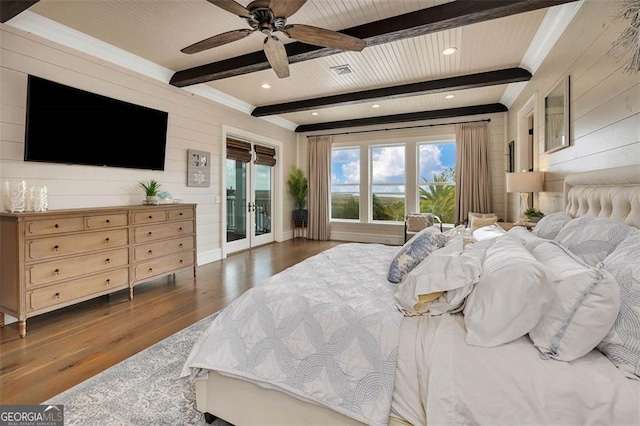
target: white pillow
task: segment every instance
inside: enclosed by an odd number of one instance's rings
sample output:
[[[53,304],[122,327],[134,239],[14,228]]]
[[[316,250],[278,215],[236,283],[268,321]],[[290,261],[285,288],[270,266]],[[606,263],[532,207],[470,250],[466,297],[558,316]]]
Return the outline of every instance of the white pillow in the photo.
[[[501,345],[525,335],[534,328],[540,319],[550,308],[555,288],[559,278],[533,256],[518,239],[508,235],[493,240],[486,252],[482,264],[482,273],[480,280],[466,300],[464,311],[464,318],[467,330],[466,342],[472,345],[490,347]]]
[[[621,304],[620,310],[614,325],[602,342],[598,345],[598,349],[605,354],[610,361],[631,378],[640,379],[640,231],[635,230],[625,239],[618,246],[603,262],[604,268],[614,276],[619,284]]]
[[[481,241],[496,238],[504,235],[506,232],[505,230],[496,224],[490,224],[492,225],[482,227],[474,230],[472,233],[473,237],[476,241]]]
[[[544,356],[564,361],[572,361],[586,354],[597,346],[600,341],[606,336],[616,320],[620,307],[620,294],[617,282],[613,276],[604,269],[592,267],[564,248],[555,243],[546,242],[533,249],[533,255],[562,278],[556,289],[556,296],[552,303],[551,308],[531,331],[529,335],[535,345]]]
[[[407,316],[412,316],[425,314],[435,302],[439,309],[437,314],[455,311],[462,303],[472,287],[479,279],[482,254],[479,250],[463,250],[464,244],[464,237],[460,235],[451,240],[446,246],[434,252],[409,272],[404,280],[399,284],[394,296],[395,305]],[[461,290],[455,293],[458,297],[448,297],[442,293],[448,293],[454,290]],[[442,303],[448,304],[443,308]],[[443,296],[442,300],[438,300]]]
[[[556,212],[543,216],[533,229],[532,232],[536,236],[547,239],[554,239],[562,229],[572,218],[571,216],[564,212]]]

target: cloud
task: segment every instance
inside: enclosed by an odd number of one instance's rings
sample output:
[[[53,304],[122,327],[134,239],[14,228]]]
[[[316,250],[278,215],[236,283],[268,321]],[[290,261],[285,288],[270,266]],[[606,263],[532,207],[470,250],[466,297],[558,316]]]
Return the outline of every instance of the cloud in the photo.
[[[372,150],[372,175],[374,183],[405,183],[405,146],[394,146],[392,147],[374,147]]]
[[[354,149],[339,149],[333,151],[332,162],[332,183],[359,183],[360,179],[360,151],[359,147]]]

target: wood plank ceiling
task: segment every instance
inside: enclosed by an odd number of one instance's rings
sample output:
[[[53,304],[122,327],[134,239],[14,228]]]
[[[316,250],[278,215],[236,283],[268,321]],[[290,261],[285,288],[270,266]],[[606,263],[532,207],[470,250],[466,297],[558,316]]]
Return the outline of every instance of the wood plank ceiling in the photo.
[[[342,32],[365,40],[368,46],[361,52],[345,52],[309,45],[282,37],[291,66],[291,77],[279,80],[270,68],[257,37],[250,37],[193,55],[184,55],[180,49],[196,41],[224,32],[248,27],[244,20],[205,1],[166,2],[139,0],[84,1],[58,0],[24,1],[2,0],[2,22],[25,9],[175,71],[169,83],[179,88],[203,85],[253,106],[252,116],[261,117],[277,116],[298,126],[295,131],[304,131],[389,123],[476,114],[507,110],[500,100],[508,84],[530,80],[531,76],[520,64],[548,8],[577,0],[364,0],[310,0],[287,22],[309,24]],[[440,52],[451,45],[459,49],[455,55],[444,57]],[[346,68],[350,73],[338,74],[334,70]],[[236,0],[245,7],[249,0]],[[455,95],[454,99],[445,100],[445,95]],[[267,82],[271,89],[259,88]]]

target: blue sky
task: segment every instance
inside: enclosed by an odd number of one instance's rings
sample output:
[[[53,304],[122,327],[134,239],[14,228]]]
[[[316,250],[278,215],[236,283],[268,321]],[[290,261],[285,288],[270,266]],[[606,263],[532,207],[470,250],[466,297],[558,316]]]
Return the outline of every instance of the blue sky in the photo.
[[[397,183],[404,182],[404,146],[391,146],[389,147],[375,147],[372,152],[373,164],[373,182],[378,183]],[[419,178],[422,183],[422,176],[430,180],[434,173],[439,173],[448,168],[455,166],[455,143],[427,144],[419,145]],[[335,150],[332,161],[332,183],[358,183],[360,178],[359,155],[359,148]]]

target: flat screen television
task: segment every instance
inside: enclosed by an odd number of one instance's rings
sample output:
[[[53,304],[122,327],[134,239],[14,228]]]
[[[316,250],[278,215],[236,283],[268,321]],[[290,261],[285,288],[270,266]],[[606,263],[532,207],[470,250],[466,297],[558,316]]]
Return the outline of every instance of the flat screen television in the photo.
[[[30,75],[28,79],[26,125],[24,160],[31,161],[118,167],[157,170],[164,170],[168,113],[99,95]]]

